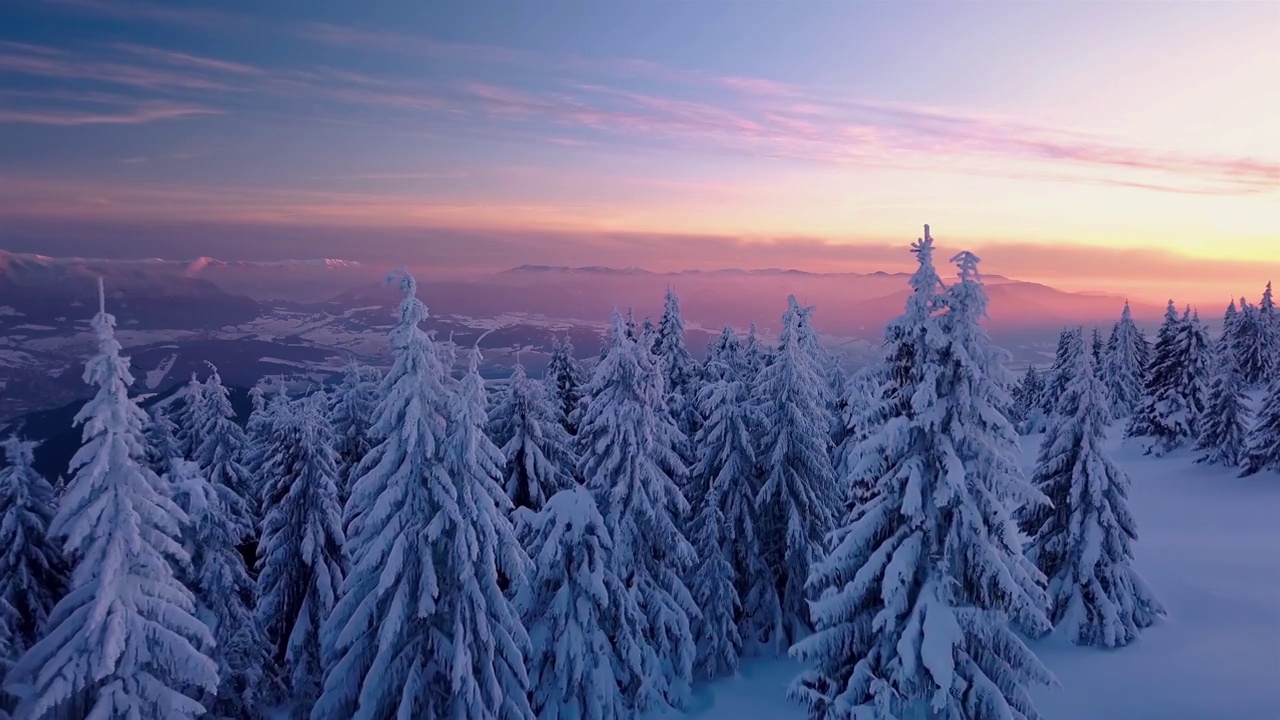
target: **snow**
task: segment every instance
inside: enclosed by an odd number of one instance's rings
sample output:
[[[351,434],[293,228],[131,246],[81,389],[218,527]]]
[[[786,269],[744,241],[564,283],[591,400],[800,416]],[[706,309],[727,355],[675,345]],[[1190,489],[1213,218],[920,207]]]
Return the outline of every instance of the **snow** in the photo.
[[[1163,457],[1144,456],[1141,442],[1122,440],[1124,420],[1112,424],[1107,449],[1133,480],[1130,499],[1140,533],[1134,547],[1135,563],[1171,615],[1145,631],[1140,639],[1126,648],[1111,650],[1075,646],[1056,636],[1029,643],[1062,684],[1058,689],[1032,689],[1035,704],[1046,720],[1206,720],[1220,718],[1268,720],[1280,714],[1280,685],[1274,671],[1280,663],[1280,556],[1274,549],[1280,546],[1280,474],[1271,471],[1240,479],[1237,469],[1195,464],[1192,450],[1176,450]],[[695,688],[688,713],[651,714],[648,718],[690,717],[700,720],[806,720],[804,707],[786,699],[786,686],[804,669],[794,660],[745,660],[739,676]],[[1030,472],[1042,435],[1023,437],[1023,465]]]
[[[170,355],[152,370],[146,372],[146,376],[145,380],[147,389],[156,390],[171,370],[176,362],[178,356],[176,353]]]

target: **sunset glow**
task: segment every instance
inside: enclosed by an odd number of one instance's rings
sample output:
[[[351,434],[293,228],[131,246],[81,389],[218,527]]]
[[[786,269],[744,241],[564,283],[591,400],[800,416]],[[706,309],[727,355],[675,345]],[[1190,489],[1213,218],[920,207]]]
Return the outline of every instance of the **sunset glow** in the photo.
[[[637,265],[659,269],[740,266],[870,270],[902,268],[899,248],[930,221],[946,245],[975,247],[992,271],[1073,289],[1126,290],[1160,297],[1176,281],[1194,301],[1250,292],[1280,269],[1280,4],[1262,2],[860,3],[416,4],[370,11],[329,3],[256,11],[253,3],[190,4],[57,0],[0,8],[0,246],[17,251],[89,255],[330,256],[466,268],[504,267],[531,261]],[[459,247],[460,234],[491,240]]]

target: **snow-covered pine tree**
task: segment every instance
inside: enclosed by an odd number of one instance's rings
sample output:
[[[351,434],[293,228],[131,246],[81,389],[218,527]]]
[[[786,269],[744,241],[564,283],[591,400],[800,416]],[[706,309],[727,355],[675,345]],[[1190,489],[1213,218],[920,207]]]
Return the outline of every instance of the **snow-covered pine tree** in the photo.
[[[1273,297],[1272,283],[1268,281],[1260,300],[1257,317],[1265,365],[1264,370],[1264,380],[1273,377],[1280,372],[1280,313],[1277,313]]]
[[[191,557],[190,583],[203,618],[213,634],[215,644],[210,653],[218,666],[219,685],[216,693],[207,691],[201,699],[211,720],[243,720],[269,717],[267,711],[279,697],[281,690],[271,655],[271,647],[254,614],[255,589],[237,545],[252,529],[243,526],[246,514],[243,499],[226,486],[212,484],[196,462],[176,460],[168,478],[175,500],[187,515],[184,546]]]
[[[666,290],[664,310],[660,319],[654,340],[653,350],[663,374],[667,408],[680,431],[689,441],[695,436],[701,424],[697,406],[697,398],[702,380],[699,366],[687,349],[685,343],[685,325],[678,297],[672,287]],[[692,449],[684,449],[687,453],[692,454]]]
[[[866,502],[870,488],[850,486],[849,482],[852,471],[858,462],[860,445],[868,437],[874,423],[873,418],[883,381],[884,367],[880,365],[870,365],[855,371],[846,384],[844,398],[840,405],[843,429],[840,441],[834,451],[833,465],[839,495],[847,502],[858,504]]]
[[[1256,419],[1248,435],[1246,455],[1241,474],[1248,475],[1267,469],[1280,470],[1280,371],[1272,379],[1262,400]]]
[[[1045,378],[1045,390],[1041,395],[1039,409],[1047,419],[1052,415],[1056,406],[1056,400],[1065,389],[1066,384],[1070,382],[1072,369],[1071,350],[1077,342],[1083,345],[1083,330],[1079,327],[1064,329],[1060,334],[1055,353],[1055,359]]]
[[[899,344],[913,344],[911,362],[895,366],[911,375],[888,380],[900,390],[914,388],[901,414],[879,425],[865,444],[859,472],[879,472],[875,494],[830,537],[830,553],[814,566],[809,586],[820,594],[813,606],[816,632],[793,646],[792,655],[814,667],[793,683],[790,696],[805,703],[814,718],[946,718],[979,720],[1038,717],[1026,686],[1052,682],[1052,677],[1014,630],[1045,632],[1043,577],[1021,553],[1021,537],[1006,510],[1012,497],[1028,502],[1039,496],[1020,474],[1016,435],[997,405],[1003,390],[999,355],[978,323],[987,303],[976,272],[977,259],[966,252],[957,257],[962,279],[941,298],[943,309],[931,296],[937,281],[931,263],[932,238],[927,236],[912,246],[922,267],[912,279],[916,290],[890,336]]]
[[[502,456],[483,436],[483,382],[473,369],[459,385],[456,399],[433,342],[419,327],[428,312],[416,295],[417,283],[406,271],[391,275],[404,295],[390,338],[392,365],[383,380],[371,434],[376,444],[361,463],[346,514],[352,565],[340,601],[323,629],[327,668],[324,691],[312,715],[313,720],[370,720],[395,717],[530,719],[524,658],[528,641],[518,616],[497,587],[500,572],[518,588],[527,562],[506,516],[509,504],[494,476]]]
[[[1126,432],[1129,437],[1151,437],[1148,453],[1162,454],[1177,447],[1195,435],[1195,416],[1198,412],[1190,385],[1195,380],[1189,364],[1192,334],[1189,315],[1184,319],[1180,319],[1171,299],[1155,345],[1140,406],[1131,419]]]
[[[689,507],[671,470],[685,471],[672,443],[678,432],[664,410],[663,376],[654,358],[627,337],[623,318],[614,310],[612,343],[604,360],[595,367],[585,388],[578,437],[582,455],[578,468],[603,515],[614,550],[610,557],[612,568],[644,614],[645,641],[637,650],[642,656],[643,674],[627,683],[623,694],[640,711],[668,706],[682,707],[688,698],[696,647],[690,627],[699,614],[684,582],[684,575],[697,559],[693,549],[680,528]]]
[[[1214,350],[1207,329],[1196,312],[1188,306],[1182,319],[1182,336],[1180,344],[1186,376],[1184,380],[1185,392],[1191,412],[1190,416],[1192,436],[1197,437],[1200,432],[1200,423],[1208,404],[1208,393],[1212,377],[1211,362]]]
[[[581,397],[581,387],[585,382],[584,374],[580,365],[574,357],[574,349],[570,339],[567,335],[562,339],[554,338],[552,352],[544,378],[549,397],[557,405],[560,421],[570,435],[576,434],[576,427],[571,420],[576,410]]]
[[[1133,320],[1127,299],[1121,317],[1113,327],[1105,352],[1102,377],[1107,393],[1113,404],[1113,418],[1127,417],[1136,412],[1140,405],[1146,377],[1148,350],[1146,342]]]
[[[175,403],[177,407],[172,412],[172,418],[177,429],[175,436],[184,459],[192,459],[200,442],[200,431],[205,423],[203,395],[204,386],[193,371],[188,382],[179,393]]]
[[[329,413],[330,422],[337,442],[336,449],[338,461],[338,486],[340,502],[345,505],[355,478],[356,467],[372,447],[369,429],[373,421],[373,413],[378,400],[378,388],[381,378],[380,374],[376,369],[361,365],[351,358],[345,368],[342,383],[333,391]]]
[[[1269,364],[1264,330],[1258,308],[1241,298],[1240,313],[1236,321],[1233,336],[1238,365],[1243,379],[1250,386],[1266,382]]]
[[[700,411],[706,420],[697,437],[698,461],[692,470],[688,498],[694,514],[689,530],[699,561],[686,580],[693,598],[701,610],[701,618],[693,624],[696,647],[695,676],[706,679],[735,673],[740,655],[776,633],[781,623],[781,612],[771,570],[765,564],[755,501],[760,485],[752,434],[758,419],[748,383],[722,362],[707,367],[708,376],[720,378],[705,385],[699,395]]]
[[[712,382],[722,378],[724,370],[728,370],[742,379],[750,381],[750,377],[742,377],[747,374],[742,344],[736,334],[731,327],[726,326],[720,335],[710,341],[701,374],[706,382]]]
[[[98,353],[87,363],[84,380],[98,388],[96,395],[76,414],[75,423],[83,427],[84,444],[71,460],[72,481],[49,528],[50,537],[64,538],[63,552],[74,564],[68,591],[50,614],[43,637],[22,656],[7,678],[6,689],[20,699],[15,716],[27,720],[89,718],[96,720],[132,720],[140,718],[195,719],[206,711],[192,696],[202,691],[214,692],[218,686],[217,666],[203,651],[214,641],[207,627],[197,618],[193,595],[176,577],[174,567],[186,568],[190,560],[180,543],[181,528],[187,517],[170,499],[157,491],[160,482],[145,464],[143,429],[148,417],[127,394],[133,380],[114,334],[115,318],[106,312],[102,287],[99,280],[99,311],[90,324],[98,339]]]
[[[1093,367],[1098,369],[1097,372],[1103,367],[1104,359],[1104,345],[1098,327],[1095,326],[1092,331],[1091,350],[1091,358],[1093,363]]]
[[[1026,554],[1048,578],[1049,618],[1071,643],[1115,647],[1129,644],[1165,610],[1132,565],[1136,526],[1128,505],[1129,478],[1105,451],[1110,405],[1101,382],[1096,379],[1087,349],[1073,344],[1069,363],[1071,379],[1058,399],[1038,455],[1032,482],[1053,503],[1030,506],[1022,522],[1032,540]]]
[[[177,427],[161,406],[153,406],[150,411],[144,429],[145,452],[144,457],[146,465],[158,476],[168,473],[174,459],[182,459],[183,453],[176,436]]]
[[[1204,451],[1197,461],[1238,467],[1245,458],[1250,414],[1249,404],[1236,362],[1236,357],[1228,334],[1224,333],[1216,345],[1213,380],[1209,388],[1205,410],[1200,421],[1196,449]]]
[[[229,391],[223,386],[217,368],[210,363],[210,373],[200,393],[201,408],[196,419],[202,422],[191,458],[196,462],[207,481],[235,495],[238,501],[225,497],[222,510],[233,513],[242,513],[241,517],[233,518],[228,526],[236,531],[245,533],[237,541],[242,542],[257,535],[260,513],[251,477],[243,464],[247,449],[247,440],[243,429],[235,421],[235,413],[229,398]]]
[[[640,346],[653,354],[657,354],[659,341],[659,329],[655,326],[650,318],[646,316],[641,327],[637,340]]]
[[[513,506],[537,511],[556,492],[574,483],[573,474],[577,461],[571,437],[560,423],[559,410],[546,395],[543,384],[529,378],[522,364],[517,361],[506,390],[499,402],[495,404],[490,420],[490,436],[501,451],[504,459],[503,472],[503,486]]]
[[[320,692],[322,676],[320,629],[336,603],[347,564],[336,484],[337,469],[333,434],[325,415],[327,403],[324,393],[318,392],[273,411],[274,446],[262,469],[268,486],[264,495],[264,516],[257,557],[257,620],[272,645],[272,655],[289,686],[288,716],[296,719],[307,718]]]
[[[1223,332],[1220,340],[1227,345],[1228,349],[1233,349],[1235,344],[1235,339],[1236,325],[1239,319],[1239,313],[1236,306],[1234,298],[1232,298],[1224,313],[1223,328]]]
[[[516,600],[529,634],[532,650],[528,663],[533,712],[540,718],[571,720],[627,720],[635,716],[633,699],[626,690],[643,684],[646,670],[640,662],[650,641],[645,636],[645,621],[633,595],[614,571],[611,556],[613,548],[603,519],[589,490],[576,484],[554,494],[533,518],[530,531],[533,572],[529,583],[520,589]]]
[[[752,381],[757,373],[764,367],[770,363],[772,358],[772,349],[760,340],[755,323],[750,323],[748,334],[743,346],[742,354],[745,371],[745,379]]]
[[[42,635],[52,610],[67,590],[69,569],[61,551],[49,535],[49,528],[56,511],[53,488],[33,467],[35,443],[10,436],[3,444],[7,465],[0,470],[0,603],[12,609],[14,613],[0,613],[0,624],[10,643],[9,654],[1,656],[15,658],[35,644]]]
[[[531,718],[528,700],[529,683],[524,660],[532,650],[516,609],[504,592],[504,587],[521,587],[526,581],[529,560],[515,534],[510,518],[513,506],[500,485],[504,456],[484,432],[488,423],[483,381],[478,370],[481,357],[478,346],[470,353],[469,370],[458,385],[451,416],[452,421],[445,447],[445,466],[455,487],[457,515],[450,522],[437,517],[454,543],[454,562],[436,571],[444,586],[463,589],[454,597],[448,597],[443,613],[452,621],[452,630],[443,634],[450,646],[468,648],[466,658],[456,658],[452,669],[451,708],[446,716],[461,717]]]
[[[831,462],[830,410],[824,376],[804,338],[804,309],[791,298],[782,320],[782,331],[774,360],[757,375],[753,393],[760,417],[755,440],[763,483],[757,497],[765,563],[772,570],[782,612],[782,625],[767,639],[780,653],[810,630],[808,595],[805,585],[811,563],[821,555],[824,536],[832,527],[833,513],[840,499]]]
[[[1032,365],[1028,365],[1025,373],[1013,392],[1013,403],[1010,419],[1021,434],[1031,434],[1043,431],[1047,419],[1042,410],[1042,398],[1045,392],[1045,384],[1040,372]]]

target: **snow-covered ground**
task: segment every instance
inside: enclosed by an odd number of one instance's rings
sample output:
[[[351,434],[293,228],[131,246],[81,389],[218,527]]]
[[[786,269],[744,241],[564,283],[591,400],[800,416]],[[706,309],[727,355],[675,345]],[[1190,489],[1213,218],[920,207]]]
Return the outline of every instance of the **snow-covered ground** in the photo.
[[[1121,442],[1116,427],[1110,445],[1116,459],[1132,477],[1131,503],[1138,522],[1137,565],[1170,613],[1169,619],[1145,631],[1139,643],[1119,650],[1080,648],[1051,637],[1031,644],[1059,679],[1062,687],[1035,691],[1037,706],[1047,720],[1280,720],[1280,474],[1271,472],[1240,479],[1232,469],[1194,464],[1194,454],[1184,450],[1160,459],[1143,456],[1141,445]],[[785,699],[785,686],[802,668],[789,660],[748,661],[740,676],[696,689],[688,717],[704,720],[805,720],[803,708]],[[1023,439],[1025,464],[1031,468],[1040,436]]]

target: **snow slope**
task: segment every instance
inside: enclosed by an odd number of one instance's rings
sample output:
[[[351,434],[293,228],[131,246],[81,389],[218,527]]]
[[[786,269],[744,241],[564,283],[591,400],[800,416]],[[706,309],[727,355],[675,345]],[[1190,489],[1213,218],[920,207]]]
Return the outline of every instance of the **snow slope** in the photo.
[[[1047,720],[1280,720],[1280,475],[1273,472],[1240,479],[1232,469],[1194,464],[1194,455],[1184,450],[1162,458],[1145,457],[1139,444],[1120,442],[1121,428],[1113,426],[1110,446],[1116,460],[1132,477],[1131,506],[1138,519],[1137,565],[1170,612],[1169,619],[1145,631],[1138,644],[1119,650],[1081,649],[1051,636],[1032,645],[1061,682],[1060,688],[1035,691],[1037,706]],[[785,687],[801,668],[790,660],[747,661],[740,676],[697,688],[688,717],[704,720],[806,720],[802,707],[785,699]],[[1024,461],[1030,468],[1041,436],[1023,438]]]

